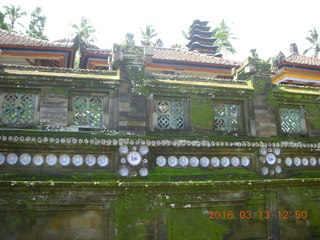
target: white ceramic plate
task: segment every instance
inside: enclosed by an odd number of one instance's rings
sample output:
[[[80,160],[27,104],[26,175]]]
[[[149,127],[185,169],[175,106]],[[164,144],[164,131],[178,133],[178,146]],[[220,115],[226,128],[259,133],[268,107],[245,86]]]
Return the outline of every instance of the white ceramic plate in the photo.
[[[147,146],[140,146],[139,151],[141,155],[145,155],[149,153],[149,147]]]
[[[65,154],[64,154],[59,157],[59,161],[62,166],[68,166],[70,164],[71,160],[69,155]]]
[[[249,166],[250,162],[250,161],[249,157],[245,156],[241,158],[241,165],[246,167]]]
[[[173,167],[177,166],[178,162],[178,161],[177,157],[173,156],[170,156],[168,159],[168,165],[172,167]]]
[[[310,165],[315,166],[316,166],[317,162],[317,161],[315,157],[311,157],[310,160]]]
[[[27,153],[23,153],[22,155],[21,153],[19,160],[21,164],[25,166],[30,164],[32,160],[32,159],[31,155]]]
[[[309,161],[308,158],[304,157],[302,159],[302,165],[304,166],[308,166],[309,165]]]
[[[291,167],[293,162],[291,157],[286,157],[285,162],[286,166],[290,167],[290,165]]]
[[[130,165],[135,166],[139,164],[141,162],[142,158],[140,154],[141,153],[139,153],[135,151],[131,151],[127,156],[127,160]]]
[[[259,151],[261,155],[266,155],[267,153],[267,149],[265,148],[260,148],[260,150]]]
[[[105,155],[100,155],[97,160],[99,166],[104,167],[108,165],[109,163],[109,158]]]
[[[200,160],[200,165],[203,167],[208,167],[210,163],[210,160],[206,157],[202,157]]]
[[[79,166],[83,165],[83,157],[81,155],[77,154],[78,155],[74,155],[72,158],[72,162],[75,166]]]
[[[224,167],[228,167],[230,164],[230,159],[227,157],[222,157],[221,160],[221,165]]]
[[[0,165],[4,164],[5,160],[5,155],[2,153],[0,153]]]
[[[122,145],[121,147],[120,145],[119,152],[119,153],[123,155],[127,155],[129,151],[128,147],[124,145]]]
[[[179,164],[181,167],[185,167],[188,166],[189,162],[189,159],[185,156],[181,156],[179,159]]]
[[[279,148],[275,148],[274,151],[273,151],[276,156],[279,156],[281,152],[281,149]]]
[[[7,163],[11,165],[13,165],[17,163],[18,159],[18,158],[17,154],[13,153],[9,153],[6,158],[7,159]]]
[[[295,166],[300,166],[301,164],[301,158],[299,157],[295,157],[293,160]]]
[[[87,154],[85,158],[85,162],[88,166],[92,166],[95,165],[96,161],[96,157],[94,155],[90,154],[88,156]]]
[[[218,157],[212,157],[211,159],[211,163],[212,167],[219,167],[220,165],[220,161]]]
[[[231,160],[231,165],[235,167],[239,166],[240,164],[240,159],[237,157],[232,157]]]
[[[33,156],[33,161],[34,165],[39,166],[43,165],[44,161],[44,157],[42,155],[38,154],[37,154]]]
[[[198,167],[199,165],[199,159],[196,157],[191,157],[190,160],[190,166],[193,167]]]
[[[263,175],[267,175],[269,173],[269,169],[267,167],[263,167],[261,170],[261,171]]]
[[[268,153],[266,156],[266,160],[269,165],[271,165],[275,164],[276,160],[276,156],[272,153]]]
[[[281,166],[276,166],[275,169],[275,173],[279,174],[283,171],[282,170]]]
[[[143,177],[149,176],[148,175],[148,169],[144,167],[139,170],[139,174]]]
[[[162,167],[166,165],[166,158],[163,156],[158,156],[156,159],[156,164],[160,167]]]
[[[46,161],[47,165],[52,166],[56,164],[58,160],[56,156],[54,154],[50,154],[46,156]]]
[[[129,170],[125,167],[123,167],[119,169],[119,172],[120,176],[124,177],[128,176],[129,172]]]

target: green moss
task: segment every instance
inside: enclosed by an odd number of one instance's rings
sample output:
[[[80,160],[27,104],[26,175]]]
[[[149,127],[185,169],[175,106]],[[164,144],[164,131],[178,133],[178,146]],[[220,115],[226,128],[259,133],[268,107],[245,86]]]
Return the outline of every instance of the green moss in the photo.
[[[169,209],[170,213],[170,221],[168,225],[170,229],[168,233],[168,239],[183,240],[191,240],[195,239],[199,240],[214,239],[216,240],[223,239],[224,234],[228,233],[231,230],[224,224],[208,219],[209,214],[205,214],[198,208],[194,209],[186,208],[184,209]]]
[[[218,181],[223,179],[224,181],[233,180],[248,180],[261,179],[260,176],[253,172],[245,169],[224,169],[206,170],[198,168],[177,169],[171,168],[162,168],[158,167],[154,171],[150,172],[150,176],[148,178],[149,181]]]
[[[148,236],[149,231],[148,226],[155,224],[159,221],[156,220],[160,217],[162,211],[161,206],[161,194],[160,198],[154,193],[150,191],[145,191],[144,189],[140,189],[140,191],[129,192],[112,203],[115,210],[115,222],[118,233],[115,239],[118,240],[128,239],[133,240],[143,240],[149,239]]]
[[[311,124],[314,129],[320,130],[320,117],[319,119],[320,113],[320,106],[317,104],[307,104],[306,106],[305,104],[306,116],[309,120]]]
[[[210,98],[202,98],[194,99],[196,98],[191,98],[190,105],[191,125],[195,125],[201,127],[212,127],[213,125],[212,106],[212,102]]]
[[[290,171],[292,178],[320,178],[320,171],[318,170],[292,170]]]
[[[67,95],[68,93],[68,89],[63,87],[50,87],[49,90],[49,92],[54,94],[61,95]]]
[[[265,79],[255,79],[253,82],[253,86],[255,90],[255,94],[260,94],[264,93],[266,88],[266,84]]]

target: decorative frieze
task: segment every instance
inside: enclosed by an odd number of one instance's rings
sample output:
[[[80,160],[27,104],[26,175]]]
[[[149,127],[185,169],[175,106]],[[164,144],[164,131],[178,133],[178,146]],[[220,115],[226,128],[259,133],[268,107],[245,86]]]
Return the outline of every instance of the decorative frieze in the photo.
[[[72,155],[66,154],[59,154],[61,155],[51,154],[46,155],[44,154],[37,154],[39,153],[33,155],[28,153],[16,154],[18,153],[6,153],[2,152],[0,155],[0,165],[5,165],[12,166],[16,165],[25,166],[36,166],[41,167],[39,166],[51,167],[59,165],[63,167],[72,166],[81,167],[85,166],[90,167],[108,167],[110,160],[108,156],[103,154],[99,155],[87,154],[88,155],[76,154]]]

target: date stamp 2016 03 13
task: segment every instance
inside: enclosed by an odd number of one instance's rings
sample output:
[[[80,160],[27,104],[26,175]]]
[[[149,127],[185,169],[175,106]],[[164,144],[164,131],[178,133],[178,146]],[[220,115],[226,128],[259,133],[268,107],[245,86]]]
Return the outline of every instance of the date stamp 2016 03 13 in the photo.
[[[308,214],[307,211],[303,210],[291,211],[284,210],[273,212],[267,210],[263,211],[262,211],[241,210],[243,211],[236,212],[232,211],[209,211],[209,217],[207,217],[211,220],[230,220],[234,219],[249,220],[267,220],[271,218],[272,217],[276,217],[281,220],[304,220],[308,218]]]

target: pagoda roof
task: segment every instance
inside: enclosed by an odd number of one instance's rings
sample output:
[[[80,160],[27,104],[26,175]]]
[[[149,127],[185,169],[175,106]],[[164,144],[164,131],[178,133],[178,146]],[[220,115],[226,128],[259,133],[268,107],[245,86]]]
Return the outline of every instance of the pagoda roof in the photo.
[[[196,35],[202,35],[206,36],[211,37],[213,33],[211,30],[211,32],[209,31],[202,31],[198,29],[193,29],[190,31],[190,35],[192,35],[188,38],[190,39],[191,36]]]
[[[212,51],[214,51],[219,47],[216,45],[210,45],[212,46],[208,45],[202,44],[198,42],[193,42],[190,47],[191,52],[192,50],[203,49],[204,49]]]
[[[202,31],[209,31],[211,28],[208,26],[203,26],[198,24],[194,24],[194,26],[193,24],[189,32],[190,34],[194,29]]]
[[[218,57],[214,57],[213,55],[210,55],[193,51],[184,51],[175,49],[161,48],[154,48],[154,51],[153,60],[161,60],[173,62],[180,62],[197,63],[201,63],[219,65],[235,66],[239,66],[242,64],[239,62],[235,61]]]
[[[206,43],[211,44],[210,47],[216,40],[216,38],[205,38],[198,35],[194,35],[190,38],[191,40],[187,45],[187,47],[190,47],[193,43],[197,42],[201,42],[203,43],[208,42]]]
[[[15,33],[0,29],[0,46],[12,46],[31,47],[52,48],[72,48],[74,44],[75,43],[71,40],[57,41],[50,42],[52,41],[38,39],[23,35]]]
[[[194,27],[192,26],[197,25],[206,26],[208,23],[208,21],[201,21],[197,19],[195,20],[194,20],[192,25],[189,27]]]

